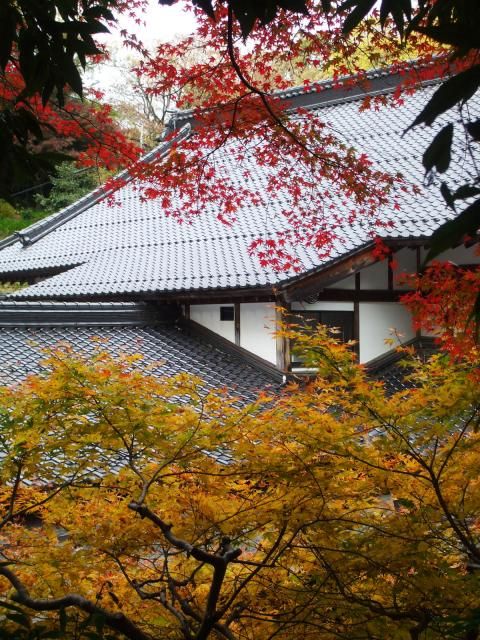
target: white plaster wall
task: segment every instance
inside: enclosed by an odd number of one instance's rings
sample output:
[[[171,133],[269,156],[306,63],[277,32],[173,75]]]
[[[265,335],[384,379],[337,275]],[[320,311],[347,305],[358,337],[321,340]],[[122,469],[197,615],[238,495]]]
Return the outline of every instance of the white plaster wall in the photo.
[[[446,251],[439,255],[435,260],[446,261],[451,261],[459,265],[466,264],[480,264],[480,255],[477,255],[479,249],[478,244],[468,248],[462,245],[460,246]]]
[[[361,290],[367,290],[371,289],[380,290],[378,289],[384,290],[388,288],[388,262],[386,259],[377,262],[367,267],[363,268],[360,272],[360,286]]]
[[[293,302],[291,306],[292,311],[354,311],[354,306],[353,302],[334,302],[322,301],[320,302],[311,303],[303,302]]]
[[[326,289],[330,288],[339,289],[344,289],[351,290],[355,289],[355,277],[356,276],[352,275],[345,278],[325,287]]]
[[[398,333],[402,342],[412,339],[415,335],[412,326],[410,313],[400,303],[359,303],[359,314],[360,334],[359,338],[360,348],[360,362],[366,362],[391,350],[394,346],[385,344],[385,339],[394,338],[398,344],[394,333],[390,330],[395,329]]]
[[[399,279],[400,281],[405,274],[415,274],[417,266],[416,253],[415,249],[404,248],[393,254],[393,259],[397,264],[393,274],[394,278],[394,288],[398,290],[402,290],[410,288],[405,284],[400,284]]]
[[[206,304],[201,305],[190,305],[190,318],[194,321],[211,330],[223,337],[233,342],[235,341],[235,325],[234,321],[220,321],[220,306],[232,306],[234,305]]]
[[[275,327],[275,305],[272,303],[242,303],[240,306],[240,346],[250,351],[258,356],[275,364],[276,362],[276,339],[274,335]]]

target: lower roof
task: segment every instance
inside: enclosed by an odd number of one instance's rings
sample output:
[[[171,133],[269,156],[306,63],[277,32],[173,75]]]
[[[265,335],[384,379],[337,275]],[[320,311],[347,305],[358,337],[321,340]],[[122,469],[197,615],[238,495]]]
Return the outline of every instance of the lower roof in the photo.
[[[142,358],[137,365],[156,376],[168,376],[183,372],[199,376],[204,382],[203,389],[227,388],[243,401],[247,402],[255,399],[259,391],[271,387],[278,387],[278,377],[268,374],[242,359],[241,355],[231,353],[217,345],[213,345],[204,337],[193,337],[165,320],[161,314],[146,305],[107,303],[98,304],[78,303],[22,303],[0,302],[0,384],[11,384],[23,380],[26,376],[47,371],[43,362],[47,350],[64,345],[73,347],[76,353],[90,354],[100,348],[114,355],[129,354],[140,354]]]
[[[366,364],[368,374],[373,378],[380,381],[384,384],[387,393],[392,394],[411,388],[416,385],[408,378],[413,369],[409,366],[411,356],[407,355],[403,349],[396,348],[372,360]],[[427,361],[432,355],[439,352],[439,348],[434,338],[430,337],[421,336],[406,342],[403,347],[413,347],[416,358],[423,362]]]

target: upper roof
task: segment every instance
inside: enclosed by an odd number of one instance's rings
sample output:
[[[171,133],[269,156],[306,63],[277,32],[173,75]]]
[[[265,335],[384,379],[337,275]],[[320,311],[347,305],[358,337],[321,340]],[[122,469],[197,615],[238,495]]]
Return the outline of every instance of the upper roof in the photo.
[[[109,205],[102,190],[98,190],[65,210],[0,243],[0,278],[14,280],[49,275],[47,279],[14,294],[17,299],[65,299],[163,296],[240,289],[268,290],[299,278],[293,271],[277,273],[260,265],[258,259],[249,253],[248,247],[255,238],[273,236],[285,223],[279,212],[286,206],[280,197],[261,207],[246,205],[236,214],[238,221],[228,227],[218,221],[213,208],[196,217],[190,224],[180,224],[167,216],[159,200],[143,200],[139,191],[129,182],[115,196],[120,205]],[[433,130],[420,128],[403,135],[433,91],[432,86],[425,86],[413,94],[405,96],[403,105],[372,110],[359,110],[366,94],[388,93],[395,85],[393,77],[385,74],[371,74],[374,81],[367,91],[357,88],[351,93],[325,85],[321,92],[296,89],[284,95],[293,102],[314,109],[341,134],[348,144],[367,154],[379,169],[401,171],[407,180],[420,185],[423,177],[421,157],[433,136]],[[455,215],[445,206],[437,185],[421,188],[421,193],[401,195],[401,211],[386,211],[384,217],[394,223],[393,228],[379,232],[381,236],[399,239],[428,238],[439,225]],[[339,233],[328,259],[321,260],[313,248],[298,247],[296,251],[302,267],[301,276],[312,273],[361,250],[372,243],[371,231],[360,222],[346,225]],[[245,179],[244,173],[228,155],[228,146],[219,151],[230,176],[241,189]],[[248,168],[260,191],[265,187],[266,177],[250,157]],[[151,156],[168,152],[168,144],[163,143]],[[461,167],[454,163],[459,173],[450,177],[461,181]],[[184,127],[177,136],[188,136],[188,129]],[[342,207],[338,197],[338,210]]]
[[[143,359],[135,366],[148,368],[149,373],[156,376],[171,375],[184,372],[199,376],[204,382],[204,389],[217,388],[228,388],[230,392],[244,402],[253,401],[258,395],[259,390],[279,387],[279,376],[251,364],[237,354],[228,351],[216,342],[211,342],[204,336],[191,337],[170,322],[165,322],[165,311],[156,309],[143,304],[123,303],[63,303],[0,302],[0,384],[10,384],[20,381],[30,374],[36,374],[44,371],[45,351],[63,345],[72,345],[77,353],[92,354],[97,347],[114,355],[127,354],[140,354]]]

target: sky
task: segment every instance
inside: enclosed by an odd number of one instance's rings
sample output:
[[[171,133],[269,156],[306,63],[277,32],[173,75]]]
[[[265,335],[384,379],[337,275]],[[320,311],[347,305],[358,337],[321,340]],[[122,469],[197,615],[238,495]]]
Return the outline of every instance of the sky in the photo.
[[[157,44],[189,35],[195,29],[195,20],[193,14],[184,10],[185,3],[181,1],[171,6],[158,5],[158,0],[148,0],[148,7],[142,18],[144,24],[138,25],[135,21],[124,16],[120,16],[117,29],[97,38],[106,44],[107,48],[114,51],[116,62],[115,66],[108,62],[95,65],[95,69],[88,70],[85,76],[85,84],[103,90],[107,102],[121,82],[121,71],[117,68],[122,66],[122,57],[124,60],[124,66],[129,66],[128,60],[134,54],[129,50],[123,50],[121,45],[122,39],[119,32],[124,29],[129,33],[134,33],[147,49],[153,49]]]
[[[179,2],[171,6],[158,5],[158,0],[149,0],[147,10],[144,16],[145,25],[141,26],[137,25],[133,20],[122,17],[119,21],[120,28],[125,28],[130,32],[134,32],[141,41],[146,45],[152,45],[160,41],[168,41],[176,37],[188,35],[193,31],[195,25],[195,21],[192,13],[184,10],[185,2]],[[112,34],[112,38],[118,37]]]

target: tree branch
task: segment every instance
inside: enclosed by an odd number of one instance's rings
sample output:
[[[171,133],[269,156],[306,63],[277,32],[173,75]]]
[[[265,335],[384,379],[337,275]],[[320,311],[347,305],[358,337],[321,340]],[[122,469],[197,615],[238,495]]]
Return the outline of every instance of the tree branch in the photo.
[[[335,166],[333,162],[325,156],[321,156],[318,154],[305,143],[292,131],[287,127],[273,110],[265,92],[259,89],[250,82],[242,71],[235,55],[233,39],[233,11],[229,3],[228,8],[227,39],[227,48],[230,62],[237,76],[244,86],[252,93],[258,96],[267,112],[272,119],[276,124],[291,140],[308,154],[323,161],[326,165]]]
[[[28,590],[15,573],[6,567],[1,565],[0,570],[0,575],[6,578],[15,590],[12,599],[16,602],[36,611],[55,611],[64,609],[68,607],[74,607],[83,611],[89,614],[97,614],[101,616],[107,626],[113,630],[121,633],[129,640],[151,640],[151,636],[147,635],[128,618],[124,614],[119,612],[113,613],[97,605],[80,595],[76,594],[68,594],[60,598],[46,599],[39,599],[31,597]]]
[[[194,546],[186,541],[176,537],[172,532],[172,526],[166,523],[146,506],[137,502],[132,502],[127,506],[144,518],[148,519],[160,529],[168,542],[173,546],[191,556],[200,562],[208,564],[213,567],[214,571],[204,614],[201,621],[199,629],[195,636],[195,640],[206,640],[212,629],[217,627],[221,616],[216,609],[228,564],[238,558],[242,554],[241,549],[233,549],[228,538],[223,538],[220,554],[213,554]],[[227,630],[220,631],[225,635]]]

